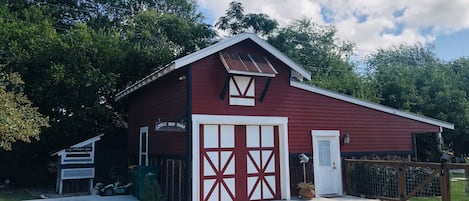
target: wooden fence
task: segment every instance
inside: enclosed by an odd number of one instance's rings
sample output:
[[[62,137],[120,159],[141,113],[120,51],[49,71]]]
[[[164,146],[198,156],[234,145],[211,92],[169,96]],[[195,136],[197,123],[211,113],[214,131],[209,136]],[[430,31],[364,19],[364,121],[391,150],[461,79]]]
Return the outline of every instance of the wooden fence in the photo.
[[[159,181],[162,189],[161,189],[167,201],[179,201],[186,200],[186,180],[185,176],[186,166],[185,160],[176,159],[158,158],[152,158],[150,161],[150,165],[157,168],[160,173],[159,177]]]
[[[358,196],[363,196],[382,199],[383,200],[408,200],[415,196],[441,196],[441,201],[451,201],[450,180],[450,169],[465,169],[466,173],[469,171],[469,164],[437,163],[425,163],[417,162],[395,161],[363,160],[349,159],[344,159],[344,188],[347,194]]]

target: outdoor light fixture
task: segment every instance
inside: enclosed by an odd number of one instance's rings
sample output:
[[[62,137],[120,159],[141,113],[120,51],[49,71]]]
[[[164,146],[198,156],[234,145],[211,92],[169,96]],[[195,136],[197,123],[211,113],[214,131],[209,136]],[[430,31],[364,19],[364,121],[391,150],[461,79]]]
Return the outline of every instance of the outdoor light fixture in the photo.
[[[309,162],[310,159],[306,154],[302,153],[298,155],[299,163],[303,165],[303,180],[305,184],[307,180],[306,179],[306,171],[305,164]]]
[[[304,164],[309,162],[309,158],[306,154],[302,153],[298,155],[299,162],[300,164]]]
[[[346,132],[343,136],[343,144],[350,144],[350,135],[347,133]]]

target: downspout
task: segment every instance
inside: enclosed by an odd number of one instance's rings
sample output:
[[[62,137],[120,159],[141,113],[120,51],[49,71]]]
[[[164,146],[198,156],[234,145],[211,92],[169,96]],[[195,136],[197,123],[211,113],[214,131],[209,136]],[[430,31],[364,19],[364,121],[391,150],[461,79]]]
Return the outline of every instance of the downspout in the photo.
[[[187,69],[186,89],[187,97],[186,109],[187,129],[187,146],[186,150],[187,154],[186,157],[186,170],[185,174],[186,178],[186,200],[189,200],[188,201],[192,200],[192,169],[193,171],[192,164],[192,66],[190,63]]]
[[[444,147],[444,142],[442,136],[443,129],[440,125],[439,130],[439,131],[436,135],[436,139],[438,144],[438,148],[440,152],[442,152]]]

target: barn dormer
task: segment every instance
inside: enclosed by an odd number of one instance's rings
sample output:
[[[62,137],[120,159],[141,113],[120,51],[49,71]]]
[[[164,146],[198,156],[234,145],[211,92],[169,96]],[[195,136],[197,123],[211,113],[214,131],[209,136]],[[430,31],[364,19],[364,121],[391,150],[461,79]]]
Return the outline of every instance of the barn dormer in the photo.
[[[256,55],[244,53],[230,52],[220,52],[219,57],[227,71],[228,75],[225,83],[225,87],[228,83],[228,87],[229,103],[230,105],[251,106],[255,106],[256,99],[255,88],[255,77],[267,77],[269,84],[271,78],[276,76],[278,73],[266,57],[260,55]],[[262,99],[269,86],[267,83],[260,97]],[[222,99],[226,92],[222,92]]]

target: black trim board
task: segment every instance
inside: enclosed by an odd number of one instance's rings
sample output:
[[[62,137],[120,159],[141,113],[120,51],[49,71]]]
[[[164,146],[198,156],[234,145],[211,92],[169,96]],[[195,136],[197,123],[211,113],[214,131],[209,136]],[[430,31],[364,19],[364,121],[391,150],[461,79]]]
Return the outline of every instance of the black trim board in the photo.
[[[227,93],[229,86],[230,81],[232,77],[232,74],[228,73],[227,72],[226,77],[223,87],[222,92],[220,94],[220,99],[223,100],[224,100],[225,96],[226,92]]]
[[[192,66],[193,65],[189,64],[187,70],[187,80],[186,78],[187,85],[186,89],[187,97],[186,113],[187,117],[187,123],[186,127],[187,135],[187,148],[186,153],[187,151],[186,160],[186,170],[185,174],[186,178],[186,184],[185,188],[186,192],[186,200],[190,201],[191,199],[192,201],[192,173],[193,169],[192,164],[192,146],[193,148],[192,141]]]
[[[260,102],[263,102],[269,88],[271,83],[271,79],[273,78],[269,77],[268,77],[265,84],[264,88],[260,97]]]

